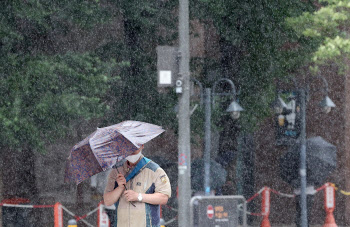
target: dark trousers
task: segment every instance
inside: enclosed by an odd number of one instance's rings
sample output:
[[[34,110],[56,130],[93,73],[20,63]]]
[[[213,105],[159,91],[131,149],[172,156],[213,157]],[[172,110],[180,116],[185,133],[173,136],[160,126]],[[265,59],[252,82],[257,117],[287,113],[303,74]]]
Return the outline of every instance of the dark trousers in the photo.
[[[297,227],[301,227],[301,206],[300,208],[301,202],[300,195],[298,195],[295,197],[296,205],[296,217],[295,222]],[[307,202],[306,200],[307,206],[307,219],[308,225],[306,226],[310,226],[311,212],[313,204],[313,199],[314,195],[307,195]]]
[[[109,218],[111,226],[116,226],[115,219],[116,214],[116,210],[106,209],[105,210]]]

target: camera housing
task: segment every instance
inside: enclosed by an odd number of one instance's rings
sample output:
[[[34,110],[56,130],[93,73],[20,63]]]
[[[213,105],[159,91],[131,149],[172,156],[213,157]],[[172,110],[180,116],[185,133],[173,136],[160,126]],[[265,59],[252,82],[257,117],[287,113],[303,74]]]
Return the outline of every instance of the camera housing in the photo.
[[[178,81],[177,79],[175,83],[176,87],[176,93],[182,93],[182,87],[183,83],[182,80],[178,79]]]

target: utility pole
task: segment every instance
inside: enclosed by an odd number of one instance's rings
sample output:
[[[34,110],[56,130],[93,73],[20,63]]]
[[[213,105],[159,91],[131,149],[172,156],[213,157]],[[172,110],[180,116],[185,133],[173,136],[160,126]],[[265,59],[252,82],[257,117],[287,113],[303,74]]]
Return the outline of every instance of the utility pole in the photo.
[[[205,88],[205,137],[205,141],[204,166],[205,169],[204,174],[205,172],[204,181],[204,187],[205,195],[208,196],[210,195],[210,175],[211,145],[211,89],[209,88]]]
[[[301,227],[306,227],[308,226],[307,213],[307,197],[306,193],[307,181],[306,176],[307,178],[306,167],[306,96],[305,91],[304,89],[300,89],[300,93],[301,105],[300,107],[301,111],[301,130],[300,137],[301,141],[300,160],[300,168],[299,172],[300,176],[300,183],[301,183],[300,187],[301,191],[300,198],[300,204],[301,214],[300,221]]]
[[[190,211],[191,189],[191,161],[190,138],[190,77],[189,62],[190,58],[189,47],[189,5],[188,0],[179,0],[179,50],[180,54],[179,69],[179,79],[181,79],[183,88],[179,98],[179,102],[178,123],[179,127],[178,150],[178,190],[178,226],[181,227],[187,226],[190,222]]]

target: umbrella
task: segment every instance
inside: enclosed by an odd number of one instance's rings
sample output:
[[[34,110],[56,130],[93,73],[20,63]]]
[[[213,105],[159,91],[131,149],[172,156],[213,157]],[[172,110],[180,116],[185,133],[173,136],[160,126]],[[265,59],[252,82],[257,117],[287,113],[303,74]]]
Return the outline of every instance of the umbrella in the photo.
[[[204,181],[205,171],[204,169],[205,163],[203,159],[196,159],[192,162],[191,167],[191,185],[193,190],[198,191],[204,191]],[[227,172],[226,171],[220,164],[215,161],[211,159],[210,162],[210,184],[211,188],[216,189],[220,188],[226,181]]]
[[[122,161],[123,159],[139,149],[141,145],[142,145],[164,132],[164,130],[159,126],[143,122],[135,121],[123,121],[121,123],[103,128],[99,128],[94,132],[73,147],[67,161],[65,171],[65,182],[75,182],[78,184],[84,180],[98,173],[106,170],[110,168],[118,162]]]
[[[320,185],[324,183],[324,182],[330,174],[336,167],[337,160],[336,159],[336,154],[337,150],[335,146],[322,138],[323,137],[318,136],[307,139],[306,144],[306,153],[307,175],[307,183],[311,185]],[[296,188],[300,187],[299,165],[300,161],[300,143],[297,143],[289,149],[280,159],[280,170],[282,179]]]

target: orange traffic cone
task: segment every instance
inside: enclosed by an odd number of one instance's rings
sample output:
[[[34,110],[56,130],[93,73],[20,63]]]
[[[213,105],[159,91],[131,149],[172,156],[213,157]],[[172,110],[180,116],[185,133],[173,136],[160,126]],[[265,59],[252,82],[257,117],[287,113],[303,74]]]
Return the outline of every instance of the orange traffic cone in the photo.
[[[264,190],[262,192],[262,207],[261,211],[263,216],[263,219],[261,223],[260,227],[271,227],[271,226],[270,222],[268,218],[270,213],[270,189],[268,187],[264,187]]]
[[[324,206],[326,213],[326,218],[323,227],[337,227],[333,213],[333,212],[335,208],[335,190],[333,186],[329,183],[327,183],[326,186],[324,193]]]

